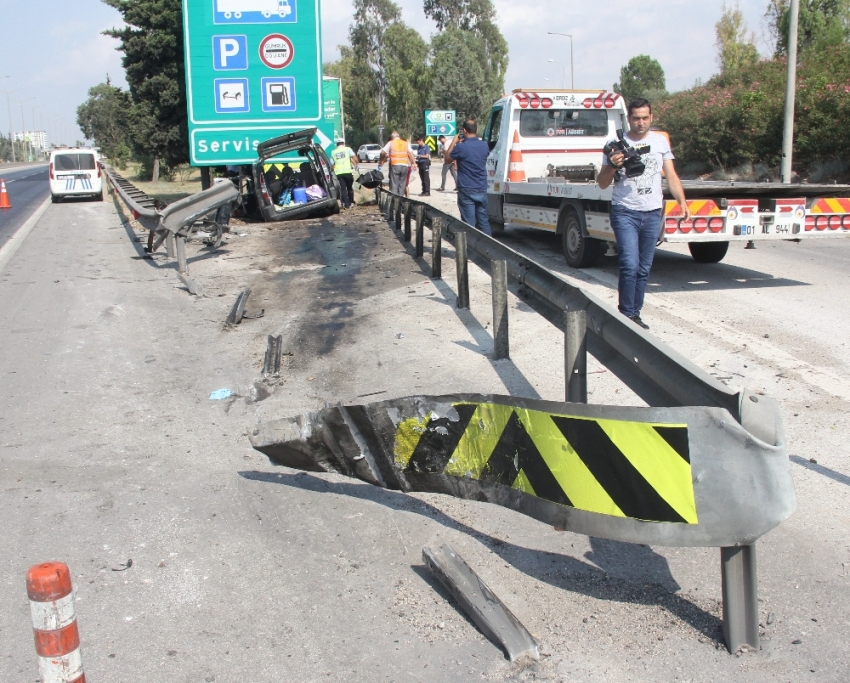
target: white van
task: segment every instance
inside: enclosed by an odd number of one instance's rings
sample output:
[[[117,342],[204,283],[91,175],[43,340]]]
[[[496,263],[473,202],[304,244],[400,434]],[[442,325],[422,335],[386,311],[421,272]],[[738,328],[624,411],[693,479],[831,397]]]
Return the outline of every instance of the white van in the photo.
[[[97,151],[89,148],[67,148],[53,150],[50,155],[49,172],[49,185],[52,202],[57,203],[64,197],[91,196],[99,200],[102,199],[103,182],[102,173]]]

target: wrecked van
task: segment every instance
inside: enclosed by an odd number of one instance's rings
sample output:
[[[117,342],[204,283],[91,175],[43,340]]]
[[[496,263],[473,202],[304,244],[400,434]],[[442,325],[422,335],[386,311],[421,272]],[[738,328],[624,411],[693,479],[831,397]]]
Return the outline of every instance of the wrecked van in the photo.
[[[265,141],[257,147],[258,158],[252,165],[253,182],[259,211],[265,221],[277,221],[328,215],[339,213],[341,192],[339,182],[333,171],[333,166],[322,147],[313,141],[317,128],[309,128]]]

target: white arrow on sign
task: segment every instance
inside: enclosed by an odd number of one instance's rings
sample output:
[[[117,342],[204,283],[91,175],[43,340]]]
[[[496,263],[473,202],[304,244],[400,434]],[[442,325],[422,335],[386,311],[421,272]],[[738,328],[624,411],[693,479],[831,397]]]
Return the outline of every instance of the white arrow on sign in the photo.
[[[315,136],[319,138],[319,140],[323,148],[327,148],[333,144],[333,141],[325,135],[322,131],[317,129]]]

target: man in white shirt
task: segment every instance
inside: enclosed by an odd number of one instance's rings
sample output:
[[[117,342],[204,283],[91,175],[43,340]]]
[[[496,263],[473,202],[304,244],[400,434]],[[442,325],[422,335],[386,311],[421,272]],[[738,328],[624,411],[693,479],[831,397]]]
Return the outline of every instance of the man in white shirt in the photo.
[[[596,182],[603,189],[614,183],[610,215],[611,225],[616,237],[619,262],[619,311],[643,329],[650,329],[640,316],[650,271],[661,226],[664,202],[661,185],[662,168],[670,191],[679,204],[685,221],[691,217],[681,182],[674,168],[672,151],[666,137],[650,130],[652,119],[651,105],[645,98],[631,100],[628,106],[629,132],[624,136],[626,142],[640,153],[645,169],[642,175],[629,178],[622,167],[626,156],[621,152],[615,152],[609,157],[603,156],[603,165]]]

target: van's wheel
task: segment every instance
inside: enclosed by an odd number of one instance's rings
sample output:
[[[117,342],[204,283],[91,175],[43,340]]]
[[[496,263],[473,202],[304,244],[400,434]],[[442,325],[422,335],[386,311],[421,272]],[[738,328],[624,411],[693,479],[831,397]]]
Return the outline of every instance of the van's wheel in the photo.
[[[579,219],[574,211],[570,211],[565,216],[561,234],[562,238],[562,247],[566,262],[573,268],[584,268],[592,266],[596,261],[599,255],[601,243],[599,240],[585,236]]]
[[[694,260],[700,263],[718,263],[724,258],[727,252],[730,243],[727,240],[722,242],[696,242],[687,244]]]
[[[61,202],[61,197],[57,196],[58,195],[51,194],[51,202],[55,204]]]
[[[505,230],[505,226],[504,222],[497,221],[492,219],[488,219],[489,224],[493,235],[500,235],[504,234]]]

